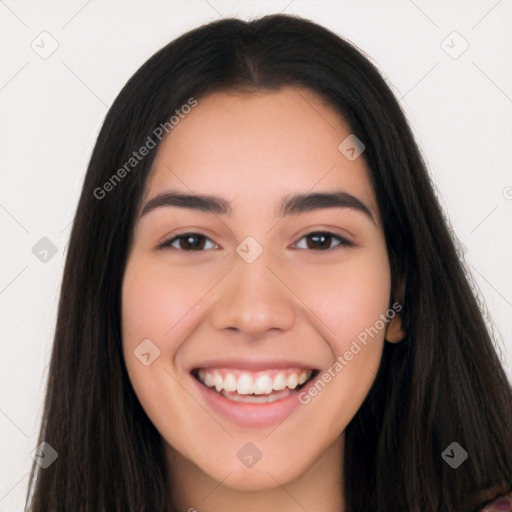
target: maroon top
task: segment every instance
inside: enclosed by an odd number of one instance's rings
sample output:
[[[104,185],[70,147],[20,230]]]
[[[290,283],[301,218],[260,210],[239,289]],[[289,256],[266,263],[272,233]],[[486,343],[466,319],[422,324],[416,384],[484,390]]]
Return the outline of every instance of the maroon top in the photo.
[[[512,491],[508,494],[502,494],[495,497],[481,504],[479,508],[474,512],[512,512]]]

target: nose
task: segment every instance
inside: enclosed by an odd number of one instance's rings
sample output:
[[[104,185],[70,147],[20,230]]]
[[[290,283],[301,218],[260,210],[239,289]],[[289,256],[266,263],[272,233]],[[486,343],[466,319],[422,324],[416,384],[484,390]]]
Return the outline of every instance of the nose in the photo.
[[[236,330],[251,338],[260,338],[270,331],[287,331],[293,327],[296,316],[296,301],[290,286],[282,276],[268,262],[264,252],[255,262],[249,263],[238,257],[234,263],[234,267],[220,283],[217,289],[217,296],[211,311],[211,320],[213,327],[220,330],[225,329]]]

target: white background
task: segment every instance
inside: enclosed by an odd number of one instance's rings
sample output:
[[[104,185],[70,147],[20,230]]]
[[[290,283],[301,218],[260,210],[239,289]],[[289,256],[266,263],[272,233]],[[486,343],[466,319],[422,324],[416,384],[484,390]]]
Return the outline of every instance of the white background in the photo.
[[[276,12],[294,13],[312,19],[346,37],[367,53],[387,78],[411,122],[456,235],[465,247],[465,259],[495,324],[497,342],[509,375],[512,379],[512,37],[512,1],[448,1],[341,1],[255,1],[200,0],[182,1],[115,1],[111,0],[49,1],[0,0],[0,144],[0,228],[2,236],[0,275],[0,336],[2,352],[0,367],[0,512],[22,511],[32,452],[36,445],[47,368],[54,329],[60,282],[70,227],[90,154],[107,109],[127,80],[147,58],[181,33],[220,17],[238,16],[245,19]],[[447,54],[440,43],[456,30],[470,45],[456,60]],[[31,248],[44,236],[57,245],[58,253],[45,264],[35,257]],[[44,30],[59,44],[57,50],[44,60],[31,47],[32,42],[50,49],[51,40],[40,41]],[[444,42],[457,53],[464,41],[453,35]]]

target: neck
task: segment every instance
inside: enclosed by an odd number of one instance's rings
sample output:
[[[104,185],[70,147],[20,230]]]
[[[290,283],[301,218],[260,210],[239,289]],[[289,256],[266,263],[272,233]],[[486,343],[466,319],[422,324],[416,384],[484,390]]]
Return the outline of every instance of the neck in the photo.
[[[268,486],[260,490],[248,492],[229,487],[229,475],[222,481],[217,481],[165,442],[165,447],[168,463],[173,503],[179,512],[240,512],[260,512],[264,510],[279,510],[279,512],[304,512],[304,510],[321,510],[327,512],[344,512],[342,484],[343,479],[342,468],[344,435],[342,435],[309,467],[307,471],[291,481],[280,481],[272,476],[272,469],[268,468]]]

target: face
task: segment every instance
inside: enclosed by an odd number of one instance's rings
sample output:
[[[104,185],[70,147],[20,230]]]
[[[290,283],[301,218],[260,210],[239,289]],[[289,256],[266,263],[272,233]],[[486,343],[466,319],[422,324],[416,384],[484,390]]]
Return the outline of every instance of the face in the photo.
[[[390,310],[390,271],[383,229],[364,156],[338,146],[352,133],[348,124],[310,92],[292,87],[269,93],[215,93],[201,100],[172,130],[159,148],[136,227],[123,281],[122,300],[123,350],[129,377],[141,405],[165,441],[167,453],[174,462],[237,490],[256,491],[297,480],[323,460],[340,466],[344,429],[360,407],[376,376],[385,339],[392,342],[402,339],[398,314]],[[200,200],[187,199],[184,195],[209,196]]]

